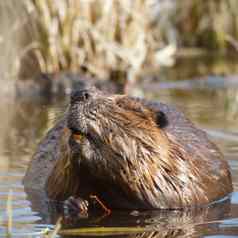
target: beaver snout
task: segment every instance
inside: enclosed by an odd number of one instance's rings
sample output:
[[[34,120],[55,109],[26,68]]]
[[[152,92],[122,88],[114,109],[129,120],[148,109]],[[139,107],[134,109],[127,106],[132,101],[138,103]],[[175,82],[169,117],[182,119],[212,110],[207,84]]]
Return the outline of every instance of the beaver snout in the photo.
[[[87,117],[85,115],[85,108],[87,108],[89,104],[90,105],[91,105],[94,98],[97,97],[97,93],[96,89],[92,88],[83,88],[85,89],[77,90],[73,91],[71,95],[70,102],[70,106],[68,110],[67,122],[67,126],[70,131],[71,131],[73,135],[77,135],[79,136],[83,134],[87,133],[87,128],[86,121]]]

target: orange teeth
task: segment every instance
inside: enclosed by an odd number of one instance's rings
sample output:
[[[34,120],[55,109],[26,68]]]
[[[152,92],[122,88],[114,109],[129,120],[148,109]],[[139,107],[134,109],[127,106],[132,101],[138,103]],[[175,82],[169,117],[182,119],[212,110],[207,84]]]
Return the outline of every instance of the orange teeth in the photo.
[[[83,137],[83,135],[77,134],[73,134],[73,139],[77,141],[80,141]]]

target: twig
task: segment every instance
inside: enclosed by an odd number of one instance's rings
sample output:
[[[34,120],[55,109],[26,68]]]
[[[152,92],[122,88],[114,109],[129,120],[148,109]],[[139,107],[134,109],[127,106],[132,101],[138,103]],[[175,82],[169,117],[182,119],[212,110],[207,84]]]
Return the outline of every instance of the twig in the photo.
[[[109,216],[111,214],[111,210],[110,209],[105,206],[107,205],[103,205],[105,204],[95,195],[90,195],[90,198],[95,200],[103,209]]]

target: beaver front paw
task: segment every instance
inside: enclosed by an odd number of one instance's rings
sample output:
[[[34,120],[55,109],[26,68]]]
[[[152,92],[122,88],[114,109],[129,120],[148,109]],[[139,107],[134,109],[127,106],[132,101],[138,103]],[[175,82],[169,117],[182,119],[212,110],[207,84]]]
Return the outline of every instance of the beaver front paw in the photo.
[[[65,201],[64,202],[63,209],[64,207],[64,214],[66,217],[75,216],[85,218],[89,217],[88,216],[88,208],[89,204],[88,201],[83,199],[79,197],[76,198],[71,196]]]

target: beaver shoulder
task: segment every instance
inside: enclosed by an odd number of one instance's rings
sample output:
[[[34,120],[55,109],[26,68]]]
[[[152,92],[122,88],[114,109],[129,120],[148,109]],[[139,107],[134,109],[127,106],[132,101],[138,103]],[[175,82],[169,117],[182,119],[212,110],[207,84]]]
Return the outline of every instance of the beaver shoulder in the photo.
[[[62,147],[64,147],[68,144],[67,142],[69,136],[65,130],[67,123],[66,118],[64,117],[56,123],[56,125],[51,129],[49,131],[43,139],[39,144],[36,151],[33,156],[32,160],[29,165],[27,169],[26,173],[23,179],[23,181],[25,188],[38,189],[44,189],[47,179],[51,173],[54,167],[56,162],[62,158]],[[63,142],[65,139],[65,143]]]

